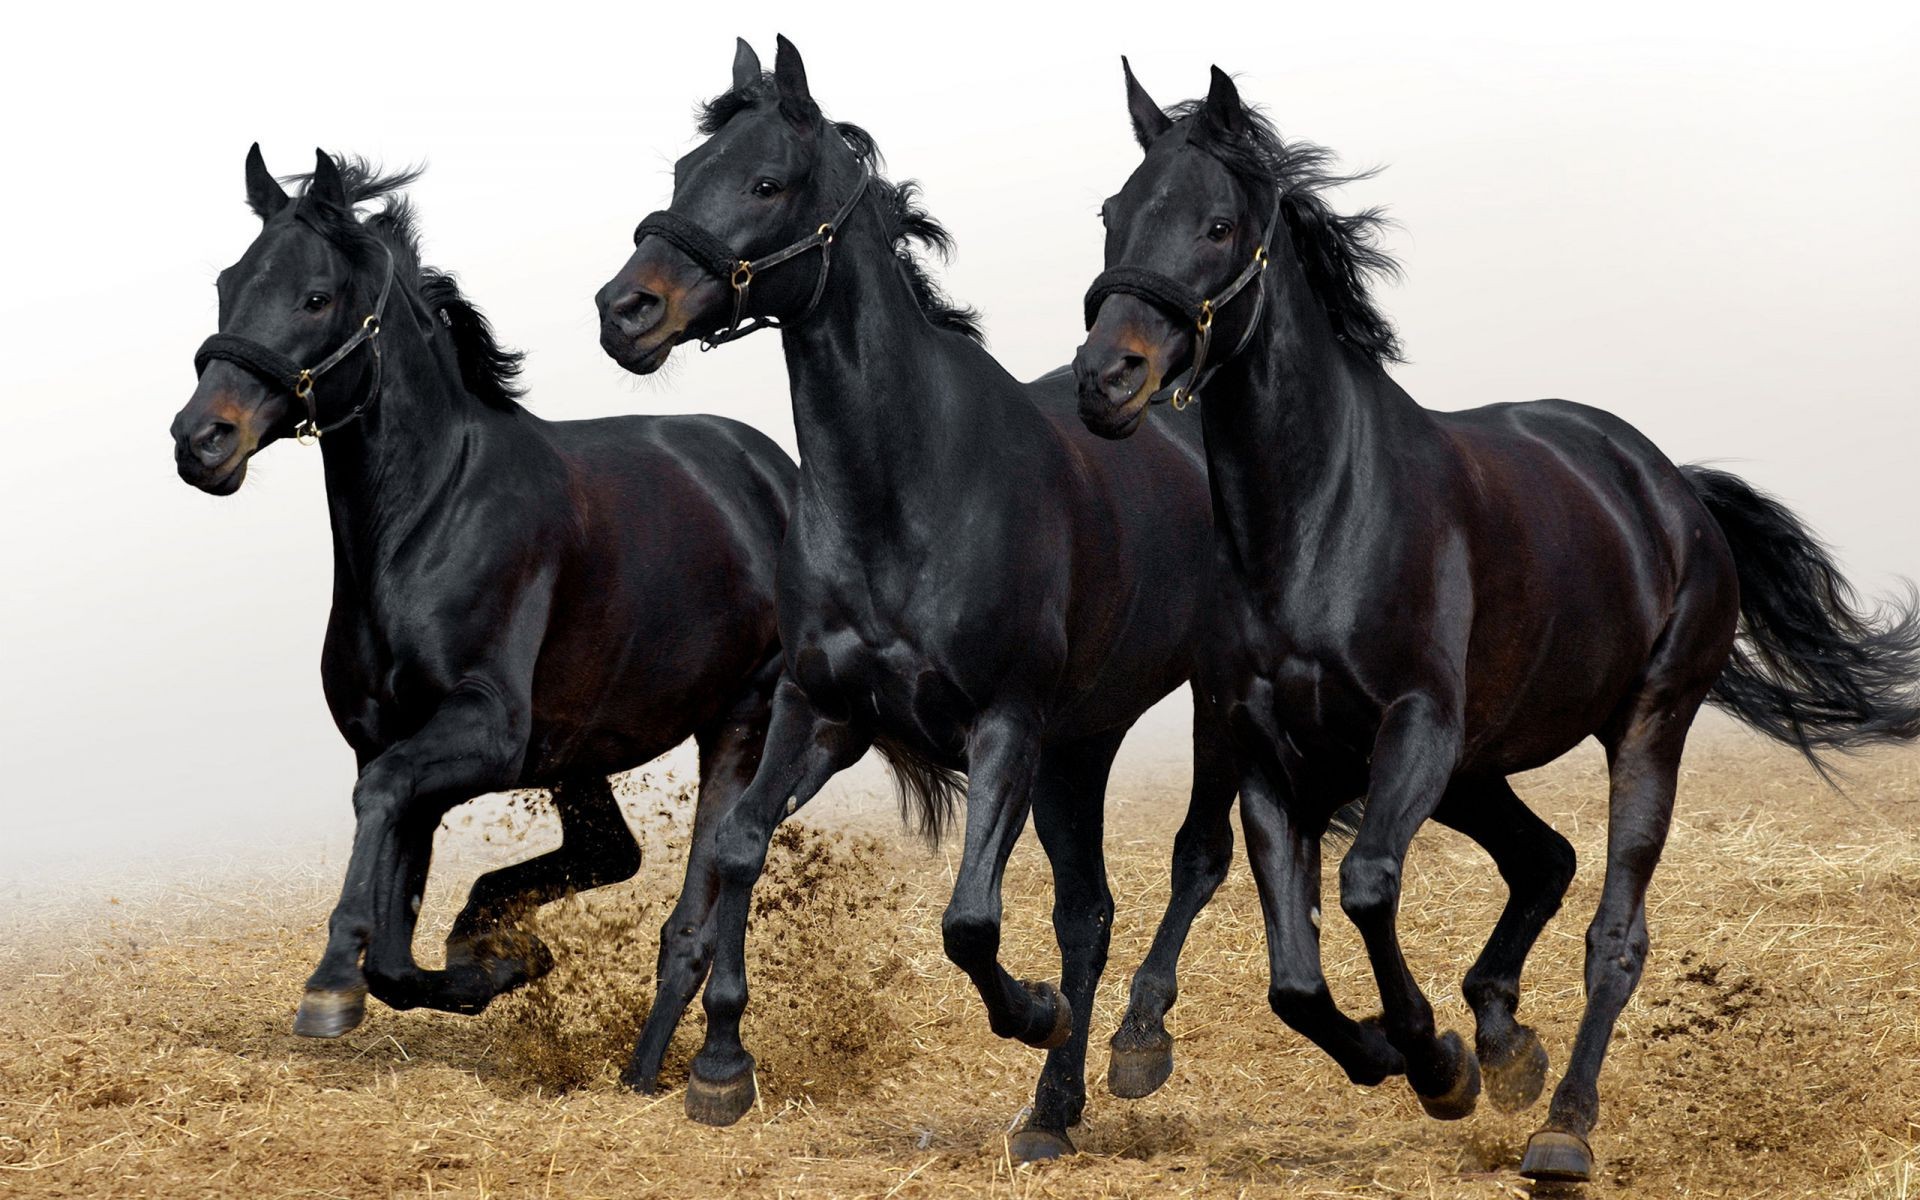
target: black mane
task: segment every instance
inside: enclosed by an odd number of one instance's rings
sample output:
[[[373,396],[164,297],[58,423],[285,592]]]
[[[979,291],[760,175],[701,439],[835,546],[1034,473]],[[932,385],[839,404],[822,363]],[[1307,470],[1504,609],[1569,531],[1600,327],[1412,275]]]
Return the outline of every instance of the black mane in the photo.
[[[953,242],[950,232],[919,205],[919,185],[911,179],[894,183],[881,176],[883,159],[870,133],[849,122],[827,122],[815,108],[810,114],[839,135],[872,176],[867,190],[877,199],[877,211],[921,310],[932,324],[985,344],[978,311],[954,302],[943,291],[913,247],[917,244],[946,261],[951,257]],[[717,132],[736,115],[777,94],[770,73],[750,88],[729,90],[700,105],[696,113],[698,132],[709,137]]]
[[[1369,291],[1372,278],[1398,279],[1401,267],[1377,242],[1391,222],[1378,207],[1349,214],[1336,213],[1323,194],[1330,189],[1374,175],[1373,170],[1342,174],[1333,168],[1337,158],[1329,149],[1306,141],[1286,141],[1262,111],[1243,105],[1241,130],[1229,132],[1207,117],[1205,100],[1185,101],[1166,111],[1169,118],[1185,123],[1191,143],[1209,152],[1256,191],[1279,191],[1283,213],[1310,286],[1324,308],[1337,338],[1380,363],[1403,361],[1398,334]]]
[[[450,335],[464,388],[471,394],[492,407],[511,408],[525,392],[518,380],[525,353],[501,345],[482,311],[462,293],[453,274],[422,264],[416,214],[409,199],[399,192],[417,180],[425,168],[412,167],[386,174],[362,158],[336,155],[334,159],[350,204],[345,210],[301,196],[297,213],[348,255],[358,267],[367,268],[381,261],[375,252],[383,247],[393,253],[396,272],[403,281],[411,277],[421,302]],[[386,203],[363,219],[354,212],[355,206],[382,198]],[[311,175],[288,176],[286,182],[310,184]]]

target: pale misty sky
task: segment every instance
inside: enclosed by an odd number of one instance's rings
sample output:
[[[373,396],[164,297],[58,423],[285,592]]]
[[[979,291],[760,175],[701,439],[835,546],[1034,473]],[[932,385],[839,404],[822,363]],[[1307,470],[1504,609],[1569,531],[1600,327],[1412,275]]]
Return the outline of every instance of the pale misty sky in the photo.
[[[416,189],[430,262],[454,270],[508,341],[528,350],[529,405],[549,418],[704,409],[746,419],[793,446],[776,337],[685,358],[654,382],[627,377],[597,349],[591,294],[625,258],[634,221],[668,198],[670,162],[691,143],[691,106],[726,85],[735,34],[749,36],[770,65],[776,30],[798,42],[823,107],[874,132],[896,177],[914,176],[959,242],[949,290],[985,312],[992,350],[1022,378],[1065,363],[1080,338],[1079,297],[1102,263],[1097,207],[1135,165],[1117,57],[1124,51],[1162,104],[1200,93],[1216,61],[1283,127],[1384,172],[1343,199],[1391,206],[1406,281],[1384,293],[1412,360],[1394,374],[1433,408],[1562,395],[1622,413],[1679,460],[1715,459],[1783,496],[1831,540],[1869,593],[1920,572],[1913,457],[1920,435],[1911,347],[1920,314],[1920,11],[1909,5],[1741,6],[1733,18],[1683,5],[1285,5],[1020,7],[1009,20],[980,4],[937,26],[915,6],[659,5],[382,6],[377,16],[239,3],[125,9],[38,5],[14,13],[0,66],[7,135],[4,440],[11,460],[0,481],[7,586],[0,591],[0,753],[8,769],[0,884],[31,863],[339,836],[349,825],[353,761],[327,719],[317,674],[331,568],[317,453],[285,443],[257,458],[239,495],[215,500],[177,481],[165,428],[192,388],[192,351],[214,327],[213,277],[258,230],[243,202],[242,156],[257,138],[276,172],[308,170],[315,145],[431,168]],[[1180,699],[1151,718],[1155,738],[1178,737]]]

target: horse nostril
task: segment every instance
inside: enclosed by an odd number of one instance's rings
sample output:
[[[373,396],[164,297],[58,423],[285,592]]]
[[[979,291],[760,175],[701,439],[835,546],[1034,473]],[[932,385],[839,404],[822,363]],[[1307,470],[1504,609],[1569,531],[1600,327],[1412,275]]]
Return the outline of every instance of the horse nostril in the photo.
[[[635,288],[627,293],[612,305],[612,310],[615,316],[629,323],[639,322],[661,304],[661,298],[655,294],[640,288]]]
[[[1135,354],[1124,354],[1101,376],[1101,385],[1108,394],[1123,398],[1130,398],[1136,393],[1143,382],[1146,360],[1143,356]]]
[[[215,420],[206,424],[192,438],[190,447],[194,455],[208,466],[218,465],[230,455],[237,429],[233,423]]]

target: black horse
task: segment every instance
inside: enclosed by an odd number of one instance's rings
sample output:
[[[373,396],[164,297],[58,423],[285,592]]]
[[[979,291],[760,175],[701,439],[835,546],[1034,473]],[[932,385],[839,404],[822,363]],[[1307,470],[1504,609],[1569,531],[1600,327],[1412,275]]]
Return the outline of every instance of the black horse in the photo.
[[[1831,558],[1788,511],[1730,474],[1673,464],[1637,431],[1608,413],[1557,400],[1434,414],[1417,407],[1383,369],[1398,357],[1394,332],[1366,293],[1368,277],[1393,266],[1375,244],[1378,214],[1336,215],[1322,193],[1340,180],[1323,148],[1282,140],[1216,68],[1209,97],[1163,113],[1127,73],[1129,109],[1146,160],[1105,207],[1107,270],[1087,295],[1088,338],[1074,360],[1085,424],[1108,437],[1127,437],[1164,383],[1190,371],[1181,396],[1200,391],[1215,516],[1210,635],[1201,639],[1197,692],[1216,701],[1240,764],[1242,813],[1268,909],[1273,1008],[1364,1082],[1403,1071],[1431,1115],[1460,1118],[1472,1109],[1484,1069],[1495,1102],[1530,1104],[1546,1065],[1536,1035],[1514,1020],[1522,962],[1574,873],[1572,848],[1517,799],[1506,780],[1596,736],[1610,762],[1611,810],[1603,897],[1587,935],[1586,1006],[1567,1072],[1520,1169],[1538,1180],[1586,1180],[1601,1058],[1647,955],[1644,896],[1667,833],[1683,741],[1704,700],[1807,753],[1920,735],[1920,621],[1910,605],[1880,616],[1860,614]],[[1509,903],[1462,989],[1477,1017],[1477,1060],[1453,1033],[1436,1036],[1432,1011],[1405,965],[1394,929],[1403,860],[1415,831],[1429,816],[1477,833],[1511,888]],[[1340,870],[1341,905],[1361,931],[1385,1006],[1380,1023],[1354,1023],[1336,1010],[1318,961],[1319,836],[1337,807],[1364,794],[1365,814]]]
[[[740,1043],[747,901],[775,825],[873,744],[893,758],[906,805],[937,835],[967,774],[964,853],[943,926],[946,953],[976,984],[994,1033],[1051,1050],[1014,1153],[1024,1159],[1064,1154],[1085,1102],[1084,1061],[1093,994],[1106,957],[1113,909],[1101,848],[1106,775],[1125,732],[1149,706],[1188,679],[1208,543],[1209,502],[1196,422],[1159,420],[1143,431],[1139,456],[1087,434],[1075,415],[1072,379],[1063,368],[1029,385],[1016,381],[982,348],[972,315],[946,302],[913,256],[911,241],[944,250],[946,232],[916,206],[914,187],[880,179],[872,140],[855,126],[826,122],[810,94],[800,56],[784,38],[770,78],[742,41],[730,90],[705,106],[705,141],[677,163],[672,208],[642,222],[632,258],[599,294],[603,345],[621,365],[645,374],[687,340],[724,341],[764,322],[781,322],[802,462],[795,514],[780,560],[778,614],[786,661],[762,768],[710,843],[693,852],[679,909],[663,933],[661,986],[627,1080],[652,1090],[668,1036],[709,965],[707,1041],[693,1064],[686,1105],[695,1120],[731,1124],[753,1101],[752,1059]],[[1001,875],[1030,809],[1053,870],[1063,984],[1017,982],[999,964]],[[1192,864],[1168,919],[1180,934],[1224,870],[1234,782],[1218,741],[1197,728],[1194,808],[1182,837]]]
[[[797,469],[770,440],[741,424],[714,417],[639,417],[551,423],[517,404],[520,355],[503,349],[451,276],[420,265],[411,207],[394,193],[414,178],[321,154],[302,196],[291,200],[265,168],[256,144],[247,158],[248,201],[265,226],[241,259],[218,277],[220,331],[199,354],[200,383],[171,426],[184,480],[218,496],[238,490],[252,454],[287,434],[320,437],[334,547],[334,598],[322,659],[323,689],[337,725],[359,760],[354,846],[325,954],[307,986],[295,1032],[334,1037],[360,1022],[367,990],[389,1005],[474,1012],[551,964],[545,948],[513,924],[527,907],[634,875],[641,854],[606,780],[694,736],[701,756],[695,840],[755,773],[779,670],[773,576]],[[565,836],[560,849],[479,878],[448,939],[446,970],[419,969],[411,945],[436,827],[449,808],[486,792],[550,786]],[[385,196],[384,209],[360,220],[354,206]]]

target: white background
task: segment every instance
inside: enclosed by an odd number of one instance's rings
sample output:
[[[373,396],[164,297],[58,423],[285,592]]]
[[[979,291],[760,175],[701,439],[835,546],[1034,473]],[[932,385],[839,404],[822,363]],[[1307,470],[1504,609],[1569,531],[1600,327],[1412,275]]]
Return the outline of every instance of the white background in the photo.
[[[316,676],[331,570],[317,453],[286,443],[257,458],[238,496],[214,500],[176,480],[166,425],[192,389],[192,350],[214,327],[213,277],[258,229],[243,203],[242,156],[256,138],[277,172],[310,170],[314,146],[432,167],[417,189],[430,262],[455,270],[509,342],[527,348],[531,407],[555,419],[629,411],[713,410],[750,420],[793,445],[775,337],[682,359],[654,382],[626,377],[598,351],[591,295],[626,256],[632,224],[668,198],[670,161],[690,145],[692,105],[726,86],[735,33],[748,35],[771,67],[776,29],[797,40],[826,111],[865,125],[960,241],[949,290],[985,311],[993,352],[1024,378],[1065,362],[1079,339],[1079,295],[1101,265],[1097,206],[1135,164],[1118,66],[1123,50],[1162,104],[1200,93],[1216,61],[1291,134],[1331,144],[1350,164],[1388,167],[1345,201],[1391,205],[1407,281],[1384,294],[1413,361],[1394,373],[1421,401],[1441,409],[1558,394],[1620,412],[1681,460],[1716,458],[1786,498],[1832,541],[1868,592],[1920,571],[1913,342],[1920,323],[1920,18],[1913,4],[1762,7],[1289,4],[1263,2],[998,10],[988,5],[601,5],[291,5],[27,6],[11,14],[0,70],[6,142],[0,570],[0,884],[75,853],[93,861],[289,837],[337,838],[347,822],[352,760],[328,722]],[[1154,719],[1161,732],[1178,731],[1177,701]]]

